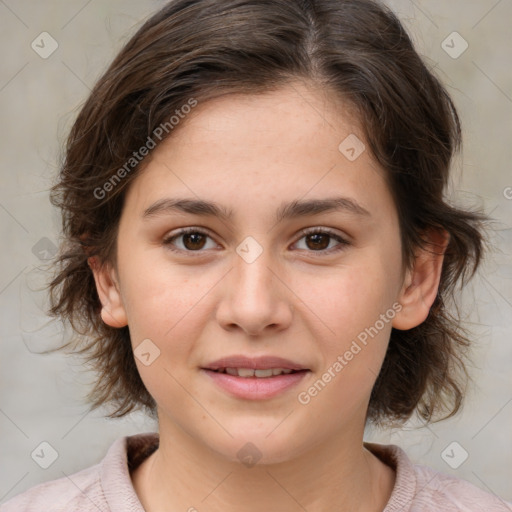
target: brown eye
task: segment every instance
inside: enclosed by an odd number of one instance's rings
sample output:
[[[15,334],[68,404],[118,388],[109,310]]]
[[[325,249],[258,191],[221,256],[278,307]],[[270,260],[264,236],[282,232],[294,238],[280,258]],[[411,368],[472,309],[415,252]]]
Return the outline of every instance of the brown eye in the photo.
[[[302,237],[296,244],[299,244],[300,241],[305,240],[304,244],[305,248],[300,248],[312,253],[316,252],[326,254],[334,253],[343,249],[350,244],[350,243],[339,235],[327,229],[316,228],[312,230],[303,232]],[[333,241],[338,242],[329,248],[329,247]]]
[[[212,239],[207,233],[195,228],[189,228],[187,229],[183,229],[172,235],[167,237],[163,240],[163,244],[169,247],[170,250],[178,252],[204,252],[203,249],[213,248],[211,247],[206,247],[208,239]]]
[[[308,248],[316,250],[325,250],[329,246],[329,242],[332,237],[329,235],[321,233],[315,233],[305,236],[306,240],[310,239],[311,243],[310,244],[306,243]]]
[[[183,244],[187,249],[192,250],[197,250],[202,248],[205,244],[205,239],[206,239],[204,235],[200,233],[190,233],[188,234],[181,235],[183,238]]]

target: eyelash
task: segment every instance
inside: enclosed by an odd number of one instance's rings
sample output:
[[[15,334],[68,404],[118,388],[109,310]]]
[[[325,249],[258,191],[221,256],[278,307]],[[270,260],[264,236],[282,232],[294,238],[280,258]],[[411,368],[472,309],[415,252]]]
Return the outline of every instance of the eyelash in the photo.
[[[336,248],[317,250],[319,251],[310,250],[311,253],[330,254],[336,253],[342,250],[351,243],[349,242],[331,230],[326,228],[314,228],[305,230],[300,233],[300,237],[296,243],[307,235],[320,234],[325,234],[339,242],[339,244]],[[167,237],[163,240],[163,244],[167,246],[172,252],[187,253],[200,253],[205,251],[203,250],[197,250],[197,251],[178,249],[174,248],[172,242],[175,239],[187,234],[201,234],[213,239],[208,232],[198,228],[190,227],[188,228],[184,228],[173,234]]]

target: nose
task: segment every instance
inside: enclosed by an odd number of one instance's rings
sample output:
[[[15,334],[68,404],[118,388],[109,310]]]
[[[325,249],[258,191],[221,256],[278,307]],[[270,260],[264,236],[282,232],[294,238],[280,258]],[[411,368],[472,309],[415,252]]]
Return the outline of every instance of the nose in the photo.
[[[234,267],[224,279],[220,303],[217,309],[217,320],[224,329],[231,331],[238,329],[251,336],[257,336],[286,329],[292,321],[293,311],[292,299],[294,295],[286,283],[286,277],[272,261],[268,251],[264,250],[256,260],[249,263],[237,255],[234,259]]]

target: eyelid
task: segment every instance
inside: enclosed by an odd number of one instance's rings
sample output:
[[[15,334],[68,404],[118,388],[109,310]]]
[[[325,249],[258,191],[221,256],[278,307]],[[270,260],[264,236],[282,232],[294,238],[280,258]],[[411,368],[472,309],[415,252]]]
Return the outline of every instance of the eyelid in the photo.
[[[193,256],[200,255],[206,251],[202,250],[195,251],[172,248],[172,244],[171,241],[184,235],[191,233],[198,233],[206,236],[215,241],[215,238],[208,229],[201,227],[195,227],[194,226],[190,227],[180,228],[174,232],[174,231],[167,235],[165,235],[162,241],[163,245],[168,246],[170,251],[180,253],[185,253],[189,254]]]
[[[303,237],[312,234],[325,234],[338,241],[338,245],[334,248],[315,251],[311,250],[306,252],[309,254],[316,255],[320,257],[333,254],[338,252],[344,249],[344,246],[352,245],[350,241],[348,236],[339,234],[340,233],[330,228],[319,226],[309,228],[305,228],[299,232],[297,241],[293,245],[297,244]]]
[[[319,226],[313,226],[315,227],[305,228],[299,231],[298,235],[302,236],[310,234],[319,233],[328,234],[334,237],[338,237],[345,240],[348,244],[348,235],[342,234],[332,228],[325,227]]]

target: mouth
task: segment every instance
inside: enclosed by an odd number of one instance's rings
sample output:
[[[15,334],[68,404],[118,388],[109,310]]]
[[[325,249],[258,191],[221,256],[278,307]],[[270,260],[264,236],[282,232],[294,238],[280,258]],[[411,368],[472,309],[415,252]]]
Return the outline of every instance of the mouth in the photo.
[[[222,358],[201,368],[201,369],[218,387],[232,396],[243,399],[266,399],[271,398],[298,384],[311,370],[296,362],[273,356],[264,356],[256,358],[251,358],[241,355]]]
[[[307,370],[296,370],[280,368],[259,369],[247,368],[236,368],[228,367],[226,368],[220,368],[215,370],[205,369],[218,373],[222,373],[244,378],[249,378],[253,377],[258,378],[266,378],[295,373],[309,371]]]
[[[214,371],[240,377],[249,377],[266,378],[283,374],[289,374],[295,372],[310,370],[299,363],[283,358],[271,355],[255,357],[248,357],[244,355],[233,355],[224,357],[206,365],[203,369]]]

